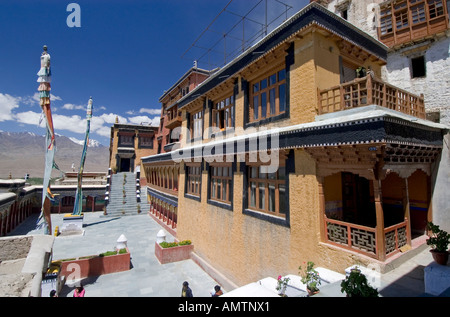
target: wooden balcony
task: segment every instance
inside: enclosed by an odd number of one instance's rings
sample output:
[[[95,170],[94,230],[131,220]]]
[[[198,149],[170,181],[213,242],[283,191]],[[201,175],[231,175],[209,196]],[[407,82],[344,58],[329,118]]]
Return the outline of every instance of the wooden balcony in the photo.
[[[326,237],[326,242],[378,259],[391,256],[400,251],[400,249],[408,243],[407,220],[384,229],[385,255],[381,256],[380,251],[379,252],[380,246],[377,245],[376,228],[369,227],[332,219],[325,217]]]
[[[170,117],[168,117],[168,121],[166,122],[165,127],[169,129],[173,129],[179,126],[181,126],[182,122],[182,118],[181,115],[177,115],[172,118]]]
[[[366,76],[328,89],[322,90],[318,92],[319,103],[318,107],[319,114],[325,114],[364,106],[371,105],[376,105],[404,113],[424,120],[426,116],[423,95],[418,96],[377,79],[370,76]]]

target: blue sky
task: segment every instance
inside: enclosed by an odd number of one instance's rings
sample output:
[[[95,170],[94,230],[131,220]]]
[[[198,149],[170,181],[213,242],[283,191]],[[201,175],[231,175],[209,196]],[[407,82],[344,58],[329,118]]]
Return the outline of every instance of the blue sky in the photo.
[[[193,61],[197,59],[199,68],[211,69],[230,61],[234,55],[250,44],[245,42],[254,35],[262,32],[265,21],[265,0],[159,0],[0,0],[1,63],[0,96],[0,130],[12,132],[26,131],[44,135],[43,121],[39,125],[41,113],[37,95],[37,77],[43,45],[47,45],[51,56],[52,78],[52,101],[51,106],[56,133],[83,140],[86,126],[86,108],[88,100],[92,95],[94,108],[90,137],[108,147],[110,128],[117,115],[121,123],[158,125],[161,106],[158,98],[193,66]],[[267,0],[269,31],[308,4],[310,0]],[[66,18],[73,12],[66,9],[71,2],[80,6],[80,27],[68,27]],[[292,7],[286,14],[282,2]],[[248,13],[247,20],[241,18]]]

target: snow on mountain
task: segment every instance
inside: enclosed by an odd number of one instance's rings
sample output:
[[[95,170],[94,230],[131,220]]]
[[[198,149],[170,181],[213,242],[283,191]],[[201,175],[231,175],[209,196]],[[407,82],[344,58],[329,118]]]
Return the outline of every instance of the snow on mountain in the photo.
[[[92,139],[89,139],[89,142],[88,147],[97,147],[101,146],[100,142],[97,141]],[[69,137],[70,140],[75,143],[80,145],[84,146],[84,140],[79,140],[73,137]]]

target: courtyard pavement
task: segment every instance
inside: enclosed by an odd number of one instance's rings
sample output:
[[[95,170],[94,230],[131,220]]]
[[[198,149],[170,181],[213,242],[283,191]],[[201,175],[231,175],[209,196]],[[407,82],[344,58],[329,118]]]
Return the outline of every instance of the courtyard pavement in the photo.
[[[192,260],[187,260],[161,265],[154,253],[154,246],[157,234],[163,228],[146,213],[138,215],[117,217],[105,217],[102,212],[89,212],[84,214],[84,235],[60,236],[55,238],[53,249],[53,260],[98,254],[107,251],[114,250],[118,238],[123,234],[128,240],[127,245],[130,251],[132,268],[128,271],[87,278],[82,281],[86,291],[86,297],[180,297],[183,282],[188,281],[195,297],[211,297],[210,293],[217,282]],[[387,273],[381,275],[381,280],[378,287],[381,297],[421,297],[426,296],[424,282],[424,268],[433,261],[429,249],[425,249]],[[36,223],[37,215],[33,215],[16,228],[10,235],[43,234],[42,230],[36,230]],[[343,297],[338,285],[321,288],[320,297]],[[52,230],[58,225],[61,229],[64,214],[52,214]],[[73,296],[74,287],[70,285],[65,285],[60,293],[60,297],[69,297]],[[166,231],[166,241],[174,241],[174,237]]]
[[[114,250],[118,238],[123,234],[128,240],[127,245],[130,251],[132,268],[127,271],[82,279],[82,283],[86,291],[86,297],[180,297],[183,282],[188,281],[195,297],[211,297],[210,293],[213,289],[217,282],[203,270],[192,260],[187,260],[161,265],[154,253],[154,246],[157,234],[162,228],[146,212],[139,215],[116,217],[105,217],[102,212],[86,212],[84,216],[83,229],[84,235],[60,236],[56,237],[53,246],[53,260],[64,259],[97,254]],[[37,215],[32,215],[9,235],[43,234],[43,230],[35,229]],[[52,231],[57,226],[62,227],[64,214],[52,214]],[[60,292],[59,297],[73,297],[74,287],[67,283]],[[174,237],[166,231],[166,241],[174,241]]]

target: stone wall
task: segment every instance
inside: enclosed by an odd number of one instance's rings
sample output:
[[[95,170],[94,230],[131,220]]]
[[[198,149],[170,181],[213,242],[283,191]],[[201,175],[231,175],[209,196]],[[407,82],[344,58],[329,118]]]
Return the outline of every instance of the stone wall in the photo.
[[[15,236],[13,237],[5,237],[0,239],[0,260],[3,261],[15,260],[17,259],[26,258],[30,249],[33,237],[29,236]]]
[[[422,43],[392,52],[388,56],[387,64],[384,68],[383,76],[386,81],[400,88],[407,90],[416,94],[424,94],[425,101],[426,113],[439,112],[440,122],[450,126],[450,105],[448,101],[450,100],[450,60],[449,56],[450,42],[450,38],[446,37],[439,40]],[[422,55],[425,57],[426,67],[426,77],[411,78],[411,58]]]

